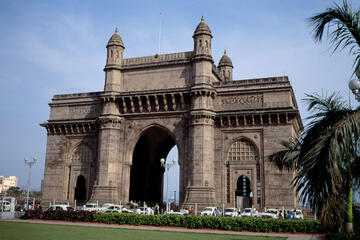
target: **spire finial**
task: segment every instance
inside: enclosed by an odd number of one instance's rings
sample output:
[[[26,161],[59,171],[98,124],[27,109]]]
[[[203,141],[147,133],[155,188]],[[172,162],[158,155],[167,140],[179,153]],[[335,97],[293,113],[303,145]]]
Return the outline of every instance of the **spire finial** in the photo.
[[[226,50],[224,50],[224,55],[226,55]]]
[[[115,33],[119,34],[118,33],[118,28],[116,26]]]
[[[204,22],[204,17],[202,15],[201,19],[201,22]]]

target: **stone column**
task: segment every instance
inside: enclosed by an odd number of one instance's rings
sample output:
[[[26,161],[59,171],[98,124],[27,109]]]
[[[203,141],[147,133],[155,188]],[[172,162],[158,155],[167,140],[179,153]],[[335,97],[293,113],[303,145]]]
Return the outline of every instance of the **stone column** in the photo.
[[[99,201],[99,203],[103,203],[107,202],[114,203],[119,203],[119,194],[118,183],[121,178],[122,161],[121,160],[122,155],[123,129],[124,120],[118,114],[118,108],[115,101],[104,102],[102,115],[98,119],[99,128],[98,143],[98,151],[96,181],[91,197],[91,201]],[[113,114],[110,114],[111,111]]]
[[[212,206],[216,205],[214,178],[214,121],[212,115],[192,115],[190,121],[189,145],[190,145],[188,162],[189,170],[189,180],[186,189],[184,206],[187,207],[194,206],[196,202],[199,211],[208,206]]]

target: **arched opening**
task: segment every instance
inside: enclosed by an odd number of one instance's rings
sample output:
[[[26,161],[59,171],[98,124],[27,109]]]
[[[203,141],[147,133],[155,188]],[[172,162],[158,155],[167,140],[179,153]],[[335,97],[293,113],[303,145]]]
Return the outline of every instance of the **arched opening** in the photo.
[[[252,203],[252,193],[250,185],[250,181],[248,177],[243,175],[239,177],[237,181],[237,187],[235,193],[235,195],[237,206],[241,208],[241,209],[251,207]]]
[[[170,150],[170,151],[167,156],[166,161],[166,163],[172,163],[174,157],[177,161],[169,170],[169,172],[164,173],[163,190],[163,200],[165,203],[166,199],[166,193],[168,193],[168,199],[170,204],[173,204],[178,205],[180,201],[179,196],[179,187],[180,171],[180,167],[178,162],[178,149],[176,145]],[[167,182],[166,178],[168,177],[169,179],[169,185],[167,188]]]
[[[163,201],[163,193],[164,169],[161,165],[160,161],[161,157],[166,159],[170,150],[176,145],[174,139],[167,131],[160,127],[155,126],[149,128],[143,132],[136,145],[133,152],[133,158],[130,176],[130,183],[129,200],[136,201],[141,201],[158,203]]]
[[[236,197],[237,196],[250,197],[251,188],[250,187],[250,183],[249,178],[243,175],[239,177],[237,181],[237,188],[235,192]]]
[[[85,178],[81,175],[79,176],[78,176],[76,184],[74,198],[77,202],[81,202],[82,203],[86,201],[86,182]]]

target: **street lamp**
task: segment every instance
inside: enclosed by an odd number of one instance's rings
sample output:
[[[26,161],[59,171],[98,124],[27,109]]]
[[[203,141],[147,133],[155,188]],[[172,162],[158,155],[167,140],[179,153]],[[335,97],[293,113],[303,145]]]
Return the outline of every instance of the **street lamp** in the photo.
[[[32,165],[37,161],[37,157],[33,157],[33,160],[29,160],[26,156],[24,159],[25,165],[26,163],[29,167],[29,170],[27,186],[27,196],[26,203],[27,205],[26,209],[29,210],[29,192],[30,188],[31,178]]]
[[[356,100],[360,102],[360,80],[358,79],[354,79],[349,82],[349,88],[353,93],[355,96]]]
[[[176,165],[177,160],[175,158],[172,160],[172,164],[170,163],[166,163],[166,160],[163,158],[160,159],[161,166],[165,168],[167,173],[166,175],[167,177],[166,194],[166,210],[167,214],[169,210],[168,197],[168,193],[169,177],[169,169],[174,166]]]

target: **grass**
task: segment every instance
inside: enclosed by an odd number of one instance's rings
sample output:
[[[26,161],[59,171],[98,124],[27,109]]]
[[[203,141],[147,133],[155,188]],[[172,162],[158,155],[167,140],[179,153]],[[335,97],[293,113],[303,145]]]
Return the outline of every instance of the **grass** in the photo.
[[[261,237],[220,234],[183,233],[173,232],[166,232],[154,230],[136,230],[130,229],[89,227],[77,226],[53,225],[33,223],[4,222],[0,221],[0,239],[3,240],[52,240],[70,240],[74,239],[79,240],[115,240],[113,239],[130,240],[182,240],[186,239],[199,240],[206,240],[210,239],[215,240],[221,239],[238,240],[268,240],[287,239],[280,237],[275,238],[273,237]]]

